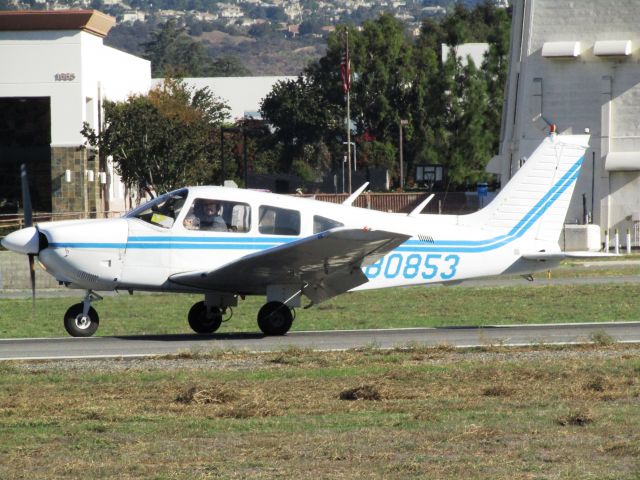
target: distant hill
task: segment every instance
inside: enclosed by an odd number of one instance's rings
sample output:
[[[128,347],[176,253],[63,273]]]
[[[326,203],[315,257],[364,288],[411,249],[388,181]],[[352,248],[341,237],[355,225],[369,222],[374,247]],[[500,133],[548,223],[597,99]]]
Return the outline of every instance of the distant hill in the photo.
[[[298,75],[309,63],[322,57],[326,49],[326,39],[310,36],[287,38],[282,32],[273,32],[258,39],[236,31],[225,32],[218,29],[201,33],[191,38],[202,43],[213,58],[228,57],[236,57],[242,65],[254,75]],[[150,41],[150,35],[155,27],[152,22],[137,22],[133,24],[120,24],[113,28],[105,40],[105,44],[138,56],[143,56],[145,43]]]

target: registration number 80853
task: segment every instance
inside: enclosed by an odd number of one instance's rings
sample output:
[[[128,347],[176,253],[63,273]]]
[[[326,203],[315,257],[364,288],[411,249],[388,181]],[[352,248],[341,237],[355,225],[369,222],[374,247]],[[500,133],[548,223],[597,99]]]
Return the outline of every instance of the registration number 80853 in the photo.
[[[460,260],[460,256],[453,254],[444,255],[440,254],[419,254],[417,253],[405,255],[398,253],[393,253],[382,258],[373,264],[365,267],[364,272],[368,279],[374,279],[381,276],[388,279],[393,279],[398,277],[406,279],[417,279],[428,280],[435,279],[448,280],[454,278],[456,275]]]

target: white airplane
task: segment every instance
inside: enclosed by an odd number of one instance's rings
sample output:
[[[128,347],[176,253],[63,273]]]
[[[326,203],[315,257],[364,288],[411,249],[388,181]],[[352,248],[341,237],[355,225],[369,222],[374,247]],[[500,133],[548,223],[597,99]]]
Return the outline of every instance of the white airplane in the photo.
[[[408,214],[387,213],[350,206],[364,186],[341,205],[250,190],[207,186],[181,188],[158,197],[117,219],[47,222],[15,231],[2,240],[4,248],[28,255],[33,275],[33,260],[35,255],[44,269],[66,287],[87,290],[83,300],[67,309],[63,325],[71,336],[90,336],[98,329],[99,317],[91,303],[101,298],[96,292],[114,290],[201,293],[204,298],[190,309],[187,321],[196,333],[207,334],[217,331],[226,312],[246,295],[266,295],[266,304],[258,311],[257,324],[265,335],[283,335],[292,327],[294,307],[300,307],[302,295],[317,304],[342,293],[359,290],[461,281],[472,278],[506,274],[528,275],[554,266],[566,255],[557,244],[588,142],[588,135],[562,136],[551,134],[543,142],[489,205],[469,215],[441,215],[419,214],[429,199]],[[31,210],[27,187],[25,202],[25,223],[31,226]]]

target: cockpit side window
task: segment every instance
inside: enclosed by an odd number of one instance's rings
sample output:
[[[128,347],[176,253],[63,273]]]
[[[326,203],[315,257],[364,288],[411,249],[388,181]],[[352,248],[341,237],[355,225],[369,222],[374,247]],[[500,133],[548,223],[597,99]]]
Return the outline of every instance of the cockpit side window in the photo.
[[[313,233],[319,233],[333,228],[340,227],[344,226],[344,224],[335,220],[322,216],[314,215],[313,220]]]
[[[183,226],[189,230],[199,230],[223,232],[232,232],[245,233],[250,230],[251,222],[251,213],[250,206],[245,203],[204,198],[196,198],[190,208],[183,222]]]
[[[286,209],[270,206],[260,206],[259,211],[259,232],[264,234],[285,235],[300,235],[300,211]]]
[[[148,223],[168,229],[172,227],[181,210],[184,205],[187,195],[187,190],[181,190],[163,195],[144,204],[128,213],[125,217],[132,218],[137,218]]]

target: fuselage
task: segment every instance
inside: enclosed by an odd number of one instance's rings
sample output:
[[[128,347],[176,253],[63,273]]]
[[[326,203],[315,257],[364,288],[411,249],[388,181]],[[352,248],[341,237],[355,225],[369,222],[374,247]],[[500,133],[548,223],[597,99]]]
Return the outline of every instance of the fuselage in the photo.
[[[55,278],[71,287],[98,290],[123,289],[157,291],[195,291],[170,281],[171,275],[194,271],[213,270],[247,255],[266,250],[340,226],[397,232],[410,235],[410,239],[378,261],[361,267],[369,281],[355,289],[367,289],[458,281],[474,277],[496,275],[506,272],[529,273],[531,265],[520,271],[518,264],[523,240],[516,237],[506,239],[499,232],[466,224],[466,216],[394,214],[312,200],[307,198],[220,187],[190,187],[169,194],[118,219],[58,222],[39,224],[39,230],[47,237],[48,247],[39,253],[40,262]],[[195,229],[191,221],[199,199],[217,199],[228,227],[227,231]],[[229,292],[251,294],[256,292]]]

